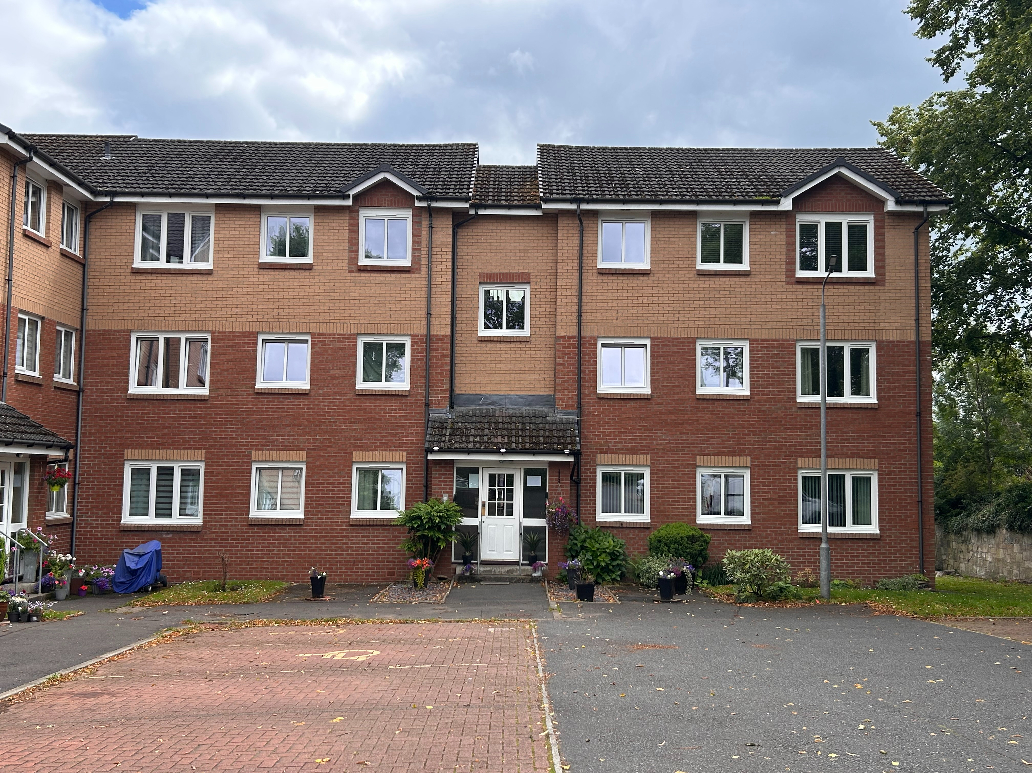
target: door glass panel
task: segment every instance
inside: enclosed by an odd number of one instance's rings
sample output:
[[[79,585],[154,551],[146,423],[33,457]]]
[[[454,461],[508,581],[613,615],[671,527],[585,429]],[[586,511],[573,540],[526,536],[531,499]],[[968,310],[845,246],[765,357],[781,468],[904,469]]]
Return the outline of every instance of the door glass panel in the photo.
[[[547,468],[525,468],[524,473],[523,504],[523,518],[546,518],[545,509],[547,498]]]
[[[11,501],[11,524],[20,526],[26,525],[26,491],[28,483],[28,462],[16,462],[13,466]]]
[[[492,517],[514,517],[514,473],[489,473],[488,481],[487,516]]]

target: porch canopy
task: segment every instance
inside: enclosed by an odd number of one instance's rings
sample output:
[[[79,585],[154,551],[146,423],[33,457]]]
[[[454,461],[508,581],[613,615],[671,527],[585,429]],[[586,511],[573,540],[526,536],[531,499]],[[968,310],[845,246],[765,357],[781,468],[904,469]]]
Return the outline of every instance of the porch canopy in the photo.
[[[67,451],[75,445],[6,403],[0,403],[0,453],[45,454]]]
[[[531,458],[543,461],[571,461],[580,448],[579,423],[575,412],[539,407],[458,407],[446,412],[430,412],[426,444],[430,459],[455,459],[473,457],[484,459],[508,459]]]

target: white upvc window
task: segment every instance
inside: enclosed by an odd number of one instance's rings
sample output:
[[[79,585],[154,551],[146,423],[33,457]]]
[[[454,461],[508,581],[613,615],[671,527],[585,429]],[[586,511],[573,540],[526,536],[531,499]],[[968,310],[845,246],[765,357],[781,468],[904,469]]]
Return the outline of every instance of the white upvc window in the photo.
[[[878,505],[877,472],[869,470],[828,470],[828,531],[840,531],[866,533],[878,531]],[[800,470],[798,474],[799,508],[799,530],[804,532],[821,531],[821,476],[819,470]]]
[[[265,207],[262,214],[261,247],[260,262],[269,262],[312,263],[312,236],[314,212],[311,208],[284,207],[278,208]]]
[[[66,200],[62,205],[62,215],[61,248],[76,254],[79,254],[79,232],[80,210],[78,206]]]
[[[876,348],[874,342],[845,342],[836,341],[827,343],[827,402],[843,402],[872,403],[877,402],[876,385]],[[797,400],[801,402],[820,402],[820,347],[818,341],[797,342]]]
[[[166,523],[177,522],[200,522],[202,518],[203,486],[203,462],[127,461],[125,465],[122,521]]]
[[[359,212],[359,263],[371,265],[411,265],[412,223],[412,212],[406,209],[361,208]]]
[[[697,523],[749,524],[751,520],[750,505],[750,468],[723,468],[697,467]]]
[[[252,479],[250,517],[291,517],[304,518],[305,463],[271,463],[253,463],[252,468]]]
[[[259,334],[258,339],[258,363],[256,387],[308,388],[310,381],[310,336],[294,334]]]
[[[48,501],[46,517],[59,517],[68,515],[68,484],[55,491],[48,490]],[[67,462],[61,462],[48,465],[48,473],[57,470],[68,470],[69,466]]]
[[[480,285],[479,328],[479,336],[529,336],[530,308],[529,300],[530,288],[528,284],[510,285],[493,285]]]
[[[184,393],[207,394],[209,387],[209,368],[210,334],[201,332],[133,332],[132,339],[129,393]]]
[[[626,466],[598,465],[597,470],[596,509],[596,521],[637,521],[648,522],[650,518],[650,468],[646,466]]]
[[[612,339],[600,338],[597,345],[598,355],[598,393],[641,393],[648,394],[650,390],[650,339],[646,338]]]
[[[40,319],[26,314],[19,314],[16,345],[16,372],[34,376],[40,376],[39,354],[40,346],[40,334],[42,323]]]
[[[75,330],[58,325],[56,332],[56,343],[55,356],[54,379],[65,383],[74,383],[74,372]]]
[[[353,468],[351,517],[371,517],[396,518],[405,507],[405,480],[406,466],[402,464],[355,464]]]
[[[411,342],[408,336],[358,336],[357,343],[356,387],[360,389],[383,389],[406,390],[410,388],[410,354]]]
[[[28,229],[42,236],[45,234],[46,222],[46,185],[26,176],[24,189],[23,226]]]
[[[599,216],[598,251],[597,267],[602,268],[617,268],[640,269],[650,267],[651,220],[649,214],[608,213],[604,212]]]
[[[796,221],[796,276],[825,276],[833,266],[837,266],[837,271],[847,276],[874,276],[874,217],[869,214],[798,214]]]
[[[706,269],[749,269],[749,220],[741,215],[713,215],[700,213],[698,219],[697,244],[697,268]]]
[[[136,237],[134,267],[159,267],[189,269],[206,269],[212,267],[213,213],[209,210],[196,211],[184,208],[146,208],[142,206],[137,209]]]
[[[749,346],[747,340],[711,340],[697,339],[697,394],[749,394]]]

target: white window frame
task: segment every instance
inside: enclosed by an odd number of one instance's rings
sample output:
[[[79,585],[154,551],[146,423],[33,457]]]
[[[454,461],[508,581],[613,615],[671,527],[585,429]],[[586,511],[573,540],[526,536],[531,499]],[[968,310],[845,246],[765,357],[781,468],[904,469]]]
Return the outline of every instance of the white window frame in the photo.
[[[314,208],[304,207],[284,206],[280,207],[263,207],[261,221],[259,263],[279,263],[302,264],[313,263],[314,241]],[[309,221],[308,255],[302,257],[272,256],[268,254],[268,222],[269,217],[281,217],[288,218],[288,240],[289,238],[289,218],[307,217]],[[287,250],[289,254],[289,240]]]
[[[360,265],[412,266],[412,242],[413,221],[411,209],[383,208],[360,208],[359,213],[358,256]],[[406,252],[407,257],[404,261],[387,259],[386,254],[383,259],[366,259],[365,254],[365,223],[366,219],[404,219],[407,225]]]
[[[28,230],[41,236],[45,236],[47,224],[47,184],[27,175],[25,179],[25,186],[23,186],[23,194],[25,198],[23,202],[23,227]],[[28,190],[31,186],[37,188],[41,191],[40,198],[40,229],[31,228],[29,214],[27,208],[29,199]]]
[[[877,366],[876,341],[827,341],[827,346],[842,346],[846,347],[844,354],[845,365],[844,380],[844,390],[846,394],[842,397],[827,397],[827,403],[877,403]],[[870,352],[869,360],[870,366],[870,396],[852,396],[848,394],[850,387],[850,356],[848,351],[852,348],[868,348]],[[796,345],[796,366],[797,402],[820,402],[820,395],[802,395],[802,363],[801,352],[803,348],[819,348],[819,341],[798,341]]]
[[[651,213],[634,213],[615,211],[604,211],[599,214],[598,221],[597,246],[597,268],[603,268],[621,270],[638,270],[651,269]],[[644,263],[624,263],[625,251],[624,247],[625,239],[625,229],[622,229],[621,262],[603,262],[603,243],[602,236],[604,223],[619,223],[624,224],[629,222],[644,222],[645,228]]]
[[[749,467],[696,467],[696,509],[697,523],[704,524],[740,524],[747,525],[751,524],[751,475]],[[702,490],[701,479],[703,475],[715,474],[725,475],[729,474],[744,475],[744,515],[740,517],[723,515],[718,516],[702,514]],[[722,506],[726,506],[726,490],[723,486],[722,479]]]
[[[207,332],[195,331],[134,331],[131,335],[130,366],[129,373],[129,393],[142,394],[187,394],[208,395],[211,378],[211,334]],[[159,338],[159,367],[164,360],[165,338],[180,338],[180,359],[179,370],[181,386],[174,388],[143,386],[137,386],[138,362],[138,338]],[[206,387],[185,387],[187,371],[187,352],[186,339],[206,339],[208,350]],[[161,379],[159,374],[159,384]]]
[[[650,495],[651,483],[650,466],[630,465],[596,465],[596,488],[595,492],[596,506],[596,521],[650,522]],[[608,513],[602,513],[602,503],[601,486],[602,474],[608,472],[644,472],[644,514]],[[624,480],[621,476],[621,508],[623,504],[624,498],[623,493]]]
[[[76,363],[75,359],[76,335],[76,331],[72,328],[61,325],[57,325],[56,330],[55,367],[54,380],[62,383],[75,384],[75,371]],[[71,340],[70,374],[67,377],[58,371],[58,355],[64,353],[64,342],[67,334],[70,334]]]
[[[17,351],[17,328],[15,332],[16,360],[16,373],[38,377],[41,375],[40,366],[40,350],[41,336],[43,325],[43,319],[34,315],[18,313],[18,325],[20,328],[22,320],[25,320],[26,335],[22,342],[23,351]],[[28,333],[29,321],[36,322],[35,349],[35,361],[32,368],[29,368],[25,360],[24,347],[28,340]],[[17,360],[20,355],[22,359],[22,365],[17,365]]]
[[[481,283],[478,287],[479,296],[478,303],[478,335],[482,337],[515,336],[529,337],[531,324],[531,289],[529,283]],[[484,309],[484,295],[486,290],[522,290],[526,293],[525,300],[524,330],[506,329],[494,330],[485,328]]]
[[[79,254],[79,240],[81,209],[78,204],[65,199],[62,203],[62,215],[60,247],[77,255]],[[71,234],[68,233],[68,217],[71,212],[73,216],[71,223]]]
[[[249,513],[249,518],[304,518],[306,478],[306,462],[252,462]],[[295,470],[299,468],[302,472],[300,487],[300,508],[296,510],[261,510],[257,509],[258,473],[263,469]],[[282,472],[280,478],[280,490],[277,494],[277,504],[281,502]]]
[[[214,210],[201,208],[190,205],[180,205],[154,206],[147,204],[137,206],[133,263],[133,267],[148,268],[164,268],[188,271],[195,270],[208,270],[214,266],[215,217]],[[160,259],[156,261],[142,261],[143,215],[161,215]],[[185,215],[184,236],[184,250],[183,263],[170,263],[167,259],[168,217],[172,213],[181,213]],[[208,262],[193,262],[189,260],[193,220],[194,216],[210,217]]]
[[[697,243],[696,247],[697,261],[696,268],[706,270],[746,270],[750,268],[749,261],[749,217],[740,213],[709,213],[700,212],[697,219]],[[728,224],[743,224],[743,247],[742,264],[724,263],[724,227]],[[702,233],[704,224],[721,224],[720,263],[702,263]]]
[[[407,336],[399,336],[361,335],[357,337],[356,389],[365,390],[393,390],[404,391],[410,389],[412,360],[411,353],[411,338]],[[363,352],[365,343],[405,343],[405,382],[366,382],[362,380],[363,374]]]
[[[651,342],[650,338],[598,338],[596,351],[597,393],[651,394]],[[602,352],[603,348],[628,347],[641,347],[645,347],[645,383],[644,387],[630,386],[622,386],[603,385]]]
[[[122,523],[174,524],[179,523],[201,523],[203,519],[204,485],[204,461],[169,461],[127,460],[124,466]],[[130,517],[131,470],[135,468],[150,468],[149,516],[145,517]],[[156,471],[157,467],[174,467],[172,513],[172,518],[158,518],[154,517],[156,489]],[[184,468],[200,469],[198,496],[198,513],[197,517],[177,515],[179,509],[181,489],[181,473]]]
[[[828,469],[828,475],[841,474],[846,474],[846,505],[847,525],[843,527],[829,526],[829,533],[879,533],[878,510],[878,470]],[[853,516],[852,499],[852,477],[868,477],[872,479],[871,525],[851,526]],[[821,532],[821,524],[803,524],[803,503],[802,480],[804,476],[820,475],[820,469],[800,469],[797,473],[797,485],[798,531],[803,532]]]
[[[696,368],[697,394],[727,394],[750,395],[750,374],[749,341],[745,339],[696,339]],[[703,387],[702,382],[702,365],[701,352],[702,348],[718,346],[722,348],[735,346],[743,347],[743,387]],[[723,357],[721,363],[723,369]]]
[[[68,489],[70,482],[57,491],[47,491],[47,509],[45,515],[46,518],[58,518],[68,516]],[[69,467],[69,462],[56,462],[47,464],[48,473],[51,468],[67,470]],[[55,508],[58,496],[62,499],[63,505],[62,509]]]
[[[829,222],[839,222],[843,224],[843,250],[841,272],[835,272],[834,276],[863,277],[875,277],[874,262],[874,215],[869,213],[800,213],[796,215],[794,259],[795,263],[795,275],[799,277],[825,277],[828,272],[825,247],[825,225]],[[863,272],[848,270],[848,227],[849,223],[865,223],[867,227],[868,270]],[[818,271],[804,271],[800,269],[799,251],[800,247],[800,226],[805,223],[818,223]]]
[[[351,509],[351,518],[375,518],[394,519],[398,517],[399,512],[405,509],[405,497],[407,481],[407,470],[406,463],[353,463]],[[396,510],[358,510],[358,478],[360,469],[393,470],[401,470],[401,497],[400,508]],[[378,488],[378,498],[380,493]]]
[[[287,334],[267,333],[258,335],[257,356],[256,387],[275,388],[289,388],[306,389],[310,388],[310,378],[312,355],[311,334]],[[306,371],[304,381],[263,381],[265,345],[268,342],[283,342],[290,343],[305,342],[307,346]]]

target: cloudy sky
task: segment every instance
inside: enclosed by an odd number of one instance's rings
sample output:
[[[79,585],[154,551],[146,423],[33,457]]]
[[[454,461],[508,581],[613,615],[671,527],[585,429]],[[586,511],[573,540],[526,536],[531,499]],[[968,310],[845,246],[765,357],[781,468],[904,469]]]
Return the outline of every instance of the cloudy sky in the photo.
[[[903,13],[904,0],[469,0],[0,0],[6,32],[0,70],[0,122],[22,132],[133,133],[153,137],[359,141],[479,141],[485,163],[531,163],[536,142],[624,145],[812,146],[872,145],[877,139],[869,120],[884,118],[893,105],[918,102],[943,85],[927,61],[931,43],[913,37],[915,23]]]

